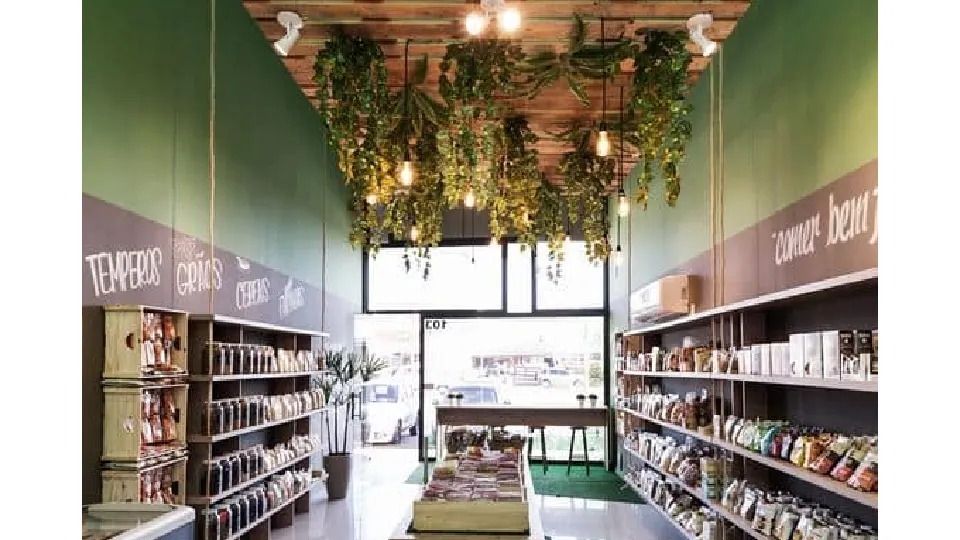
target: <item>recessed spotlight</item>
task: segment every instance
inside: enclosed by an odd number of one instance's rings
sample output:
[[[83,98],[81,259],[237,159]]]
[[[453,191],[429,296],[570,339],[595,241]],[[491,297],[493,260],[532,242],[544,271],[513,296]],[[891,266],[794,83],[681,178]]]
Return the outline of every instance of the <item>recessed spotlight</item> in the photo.
[[[688,19],[687,26],[691,39],[699,46],[704,57],[708,57],[716,52],[718,45],[715,41],[711,40],[705,36],[703,32],[713,24],[713,16],[704,12],[693,16]]]
[[[301,35],[299,31],[303,26],[303,22],[301,18],[298,14],[291,11],[282,11],[277,14],[277,19],[279,23],[286,31],[285,35],[281,38],[273,43],[275,51],[282,56],[287,56],[294,45]]]

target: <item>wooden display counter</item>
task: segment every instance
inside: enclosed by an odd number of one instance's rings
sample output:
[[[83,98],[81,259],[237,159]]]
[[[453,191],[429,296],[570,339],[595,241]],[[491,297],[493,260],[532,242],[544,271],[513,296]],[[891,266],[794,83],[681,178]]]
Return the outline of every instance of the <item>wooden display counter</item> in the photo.
[[[539,512],[539,507],[530,477],[529,465],[525,457],[522,460],[522,478],[524,482],[524,502],[452,501],[414,501],[410,513],[404,518],[391,536],[389,540],[545,540]],[[415,520],[420,523],[421,520],[443,522],[448,526],[455,522],[460,531],[487,528],[487,532],[478,532],[474,534],[463,532],[409,532]],[[525,528],[527,532],[508,532],[508,530],[519,530]],[[500,530],[490,531],[491,526],[500,527]]]

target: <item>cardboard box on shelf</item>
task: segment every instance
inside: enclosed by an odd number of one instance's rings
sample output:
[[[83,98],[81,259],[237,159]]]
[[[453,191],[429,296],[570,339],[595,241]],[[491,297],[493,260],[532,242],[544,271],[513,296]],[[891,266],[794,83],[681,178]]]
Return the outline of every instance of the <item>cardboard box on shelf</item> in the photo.
[[[789,375],[793,377],[804,377],[804,334],[791,334],[789,337],[789,353],[790,371]]]
[[[819,332],[804,334],[804,377],[815,378],[823,378],[823,373],[822,339]]]
[[[873,343],[872,330],[857,330],[853,332],[854,334],[854,355],[857,362],[850,362],[849,370],[845,373],[849,375],[848,380],[866,381],[873,354]]]
[[[841,366],[841,380],[863,380],[860,376],[863,371],[860,367],[860,359],[856,351],[856,339],[855,332],[851,330],[842,330],[838,332],[839,338],[839,351]]]
[[[823,367],[823,377],[831,379],[841,379],[840,340],[839,331],[826,331],[821,333],[822,339]]]
[[[773,357],[773,366],[774,376],[783,377],[787,377],[791,376],[790,349],[790,344],[787,342],[771,343],[771,353]]]
[[[770,376],[773,374],[772,363],[772,351],[770,343],[760,344],[760,374],[764,376]]]

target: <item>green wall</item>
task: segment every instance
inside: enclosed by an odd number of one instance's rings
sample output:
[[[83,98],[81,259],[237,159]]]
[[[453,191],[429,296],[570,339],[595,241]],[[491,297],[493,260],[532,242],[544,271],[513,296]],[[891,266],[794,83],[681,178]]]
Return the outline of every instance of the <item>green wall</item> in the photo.
[[[709,180],[710,74],[718,93],[722,70],[723,92],[714,105],[722,112],[722,126],[715,126],[715,137],[723,136],[724,194],[724,231],[726,239],[879,156],[877,148],[877,2],[873,0],[755,0],[688,97],[693,106],[693,134],[682,170],[683,180],[681,196],[675,209],[665,207],[661,183],[656,186],[646,213],[635,206],[623,231],[623,248],[628,251],[629,270],[611,271],[612,328],[625,328],[628,292],[642,286],[710,248]]]
[[[239,0],[218,0],[216,8],[216,184],[212,190],[208,170],[211,6],[208,1],[182,0],[119,2],[100,0],[84,4],[83,129],[84,138],[83,185],[84,192],[196,237],[210,241],[211,196],[213,200],[213,242],[218,246],[337,294],[336,309],[358,311],[360,294],[360,255],[346,245],[350,219],[345,204],[347,196],[334,156],[326,144],[321,121]],[[341,322],[343,314],[325,308],[326,314]]]

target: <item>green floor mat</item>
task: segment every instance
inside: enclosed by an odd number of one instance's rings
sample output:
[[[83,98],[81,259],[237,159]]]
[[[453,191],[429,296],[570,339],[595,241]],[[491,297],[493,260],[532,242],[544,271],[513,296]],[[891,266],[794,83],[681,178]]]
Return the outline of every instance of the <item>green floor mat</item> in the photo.
[[[572,467],[569,475],[565,474],[568,468],[564,465],[551,465],[545,474],[539,466],[533,464],[531,468],[531,475],[535,492],[540,495],[633,503],[638,504],[643,503],[635,492],[620,479],[616,474],[598,466],[591,466],[589,477],[584,466],[576,466]]]
[[[623,482],[620,477],[599,465],[591,466],[589,477],[584,466],[575,466],[571,468],[570,475],[566,475],[567,465],[551,465],[545,474],[539,464],[532,464],[530,469],[535,492],[540,495],[633,503],[642,504],[641,500],[632,489]],[[423,466],[421,463],[412,471],[407,480],[406,484],[421,484],[423,479]]]

